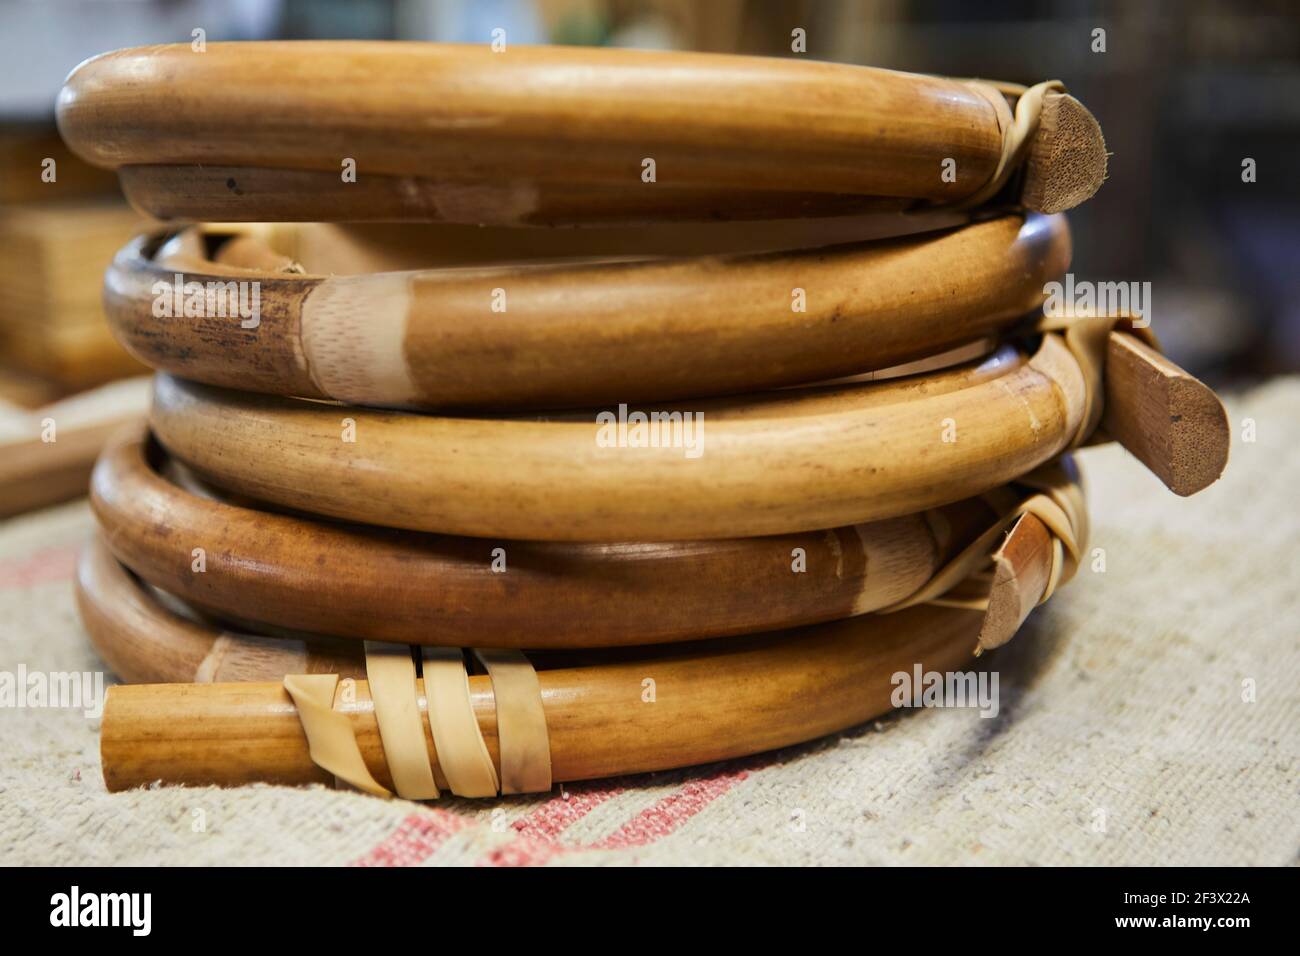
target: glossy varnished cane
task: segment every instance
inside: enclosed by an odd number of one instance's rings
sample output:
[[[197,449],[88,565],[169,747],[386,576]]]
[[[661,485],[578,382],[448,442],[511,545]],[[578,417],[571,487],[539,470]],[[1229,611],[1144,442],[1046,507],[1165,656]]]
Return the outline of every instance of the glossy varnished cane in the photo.
[[[167,450],[218,486],[279,505],[370,524],[483,537],[560,541],[654,541],[756,536],[846,525],[909,514],[975,495],[1014,479],[1065,449],[1082,421],[1084,384],[1077,362],[1057,337],[1048,334],[1031,355],[1009,346],[986,360],[944,371],[866,384],[799,389],[677,406],[696,430],[654,447],[634,447],[620,437],[617,422],[587,413],[539,418],[457,418],[372,411],[227,391],[158,376],[152,417],[153,430]]]
[[[660,649],[642,647],[553,653],[536,660],[554,779],[569,780],[675,767],[749,754],[840,730],[890,708],[898,674],[956,669],[976,648],[1004,643],[1041,596],[1055,559],[1039,519],[1024,513],[999,551],[989,588],[987,613],[932,605],[754,636],[742,640],[694,642]],[[101,738],[105,781],[111,791],[159,780],[180,784],[310,783],[330,780],[313,763],[293,704],[278,681],[285,666],[330,666],[317,637],[246,637],[177,618],[96,544],[83,557],[78,587],[84,618],[100,651],[143,679],[249,681],[242,684],[163,683],[110,689]],[[390,779],[366,680],[355,680],[334,706],[348,715],[369,772],[386,787]],[[468,700],[492,761],[500,762],[492,679],[470,676]],[[334,662],[345,677],[356,672],[352,657]],[[1009,630],[986,642],[990,621]],[[417,706],[428,706],[417,682]]]
[[[58,119],[63,136],[84,159],[108,167],[228,167],[208,185],[239,198],[241,169],[331,173],[334,184],[314,178],[295,191],[327,199],[373,176],[398,177],[413,215],[462,222],[515,224],[559,222],[574,184],[606,190],[601,218],[616,214],[623,191],[632,214],[644,216],[646,190],[662,185],[679,197],[654,203],[654,220],[695,208],[701,220],[720,212],[710,193],[789,194],[788,216],[806,213],[808,193],[955,202],[972,197],[997,176],[1013,116],[1003,91],[991,84],[802,60],[582,48],[465,46],[409,43],[316,42],[211,44],[199,55],[187,45],[127,49],[88,60],[70,76],[59,100]],[[1104,179],[1105,147],[1094,119],[1075,99],[1054,90],[1042,98],[1041,121],[1027,146],[1021,198],[1047,212],[1068,208],[1091,195]],[[138,206],[190,219],[212,210],[202,181],[183,184],[199,201],[187,209],[185,192],[128,174],[124,181]],[[249,193],[228,218],[273,219],[256,199],[296,189],[285,180]],[[350,184],[340,172],[350,160],[356,173]],[[771,202],[757,204],[763,217],[775,214]],[[352,203],[350,216],[367,211]]]
[[[134,355],[155,368],[213,385],[290,396],[330,398],[354,404],[414,408],[553,408],[717,395],[810,382],[896,365],[992,334],[1043,304],[1045,287],[1070,265],[1070,237],[1064,216],[1007,215],[961,228],[907,238],[758,255],[681,257],[640,261],[594,261],[334,275],[253,269],[168,254],[162,235],[138,239],[123,250],[106,273],[106,308],[116,336]],[[188,309],[185,289],[235,286],[256,284],[258,314],[244,321],[231,302],[221,309]],[[284,258],[245,242],[239,262],[284,263]],[[247,313],[252,316],[251,291],[240,291]]]
[[[891,675],[915,669],[949,671],[968,663],[983,619],[979,612],[923,606],[886,617],[866,616],[743,640],[674,645],[672,650],[626,649],[606,662],[537,670],[549,733],[553,779],[567,781],[679,767],[746,755],[807,740],[854,725],[890,709]],[[101,754],[107,788],[112,792],[154,782],[226,786],[261,782],[299,785],[331,781],[311,760],[297,713],[281,683],[149,684],[110,687],[102,723]],[[390,781],[366,681],[358,680],[346,710],[371,773],[387,787]],[[492,758],[498,762],[494,699],[488,676],[469,677],[474,712]],[[653,700],[646,699],[647,680],[654,683]]]
[[[321,637],[262,637],[246,631],[221,628],[164,606],[159,596],[119,563],[98,536],[87,545],[77,565],[76,592],[80,617],[94,647],[118,678],[128,682],[222,682],[260,680],[283,673],[336,673],[343,677],[365,677],[361,642]]]
[[[645,644],[739,634],[800,625],[873,611],[905,599],[994,518],[990,506],[974,499],[925,515],[910,515],[865,525],[769,537],[675,543],[621,542],[602,544],[495,541],[390,531],[261,510],[187,490],[161,474],[162,455],[136,439],[107,450],[95,471],[90,497],[105,541],[116,556],[149,583],[228,618],[347,637],[441,645],[543,648]],[[195,570],[196,548],[202,552],[202,571]]]

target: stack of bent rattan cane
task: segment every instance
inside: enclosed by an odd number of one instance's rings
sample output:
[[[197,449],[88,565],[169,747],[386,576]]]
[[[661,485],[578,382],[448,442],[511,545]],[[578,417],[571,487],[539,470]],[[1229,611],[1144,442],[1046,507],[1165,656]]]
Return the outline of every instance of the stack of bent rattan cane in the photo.
[[[131,242],[108,268],[105,297],[117,337],[158,372],[149,433],[117,442],[98,463],[91,495],[100,530],[79,572],[80,609],[95,646],[126,684],[111,689],[102,724],[103,773],[110,790],[152,783],[336,782],[413,799],[543,791],[562,781],[694,765],[788,745],[847,728],[890,709],[897,674],[956,672],[1012,637],[1027,615],[1087,562],[1087,515],[1069,451],[1104,434],[1120,441],[1178,494],[1214,481],[1226,461],[1226,420],[1214,394],[1161,356],[1142,316],[1044,315],[1045,286],[1068,270],[1071,240],[1061,211],[1088,198],[1104,178],[1105,149],[1093,117],[1056,82],[1024,89],[812,62],[586,50],[317,43],[156,47],[101,56],[72,73],[58,105],[63,136],[87,160],[115,169],[139,209],[182,223]]]

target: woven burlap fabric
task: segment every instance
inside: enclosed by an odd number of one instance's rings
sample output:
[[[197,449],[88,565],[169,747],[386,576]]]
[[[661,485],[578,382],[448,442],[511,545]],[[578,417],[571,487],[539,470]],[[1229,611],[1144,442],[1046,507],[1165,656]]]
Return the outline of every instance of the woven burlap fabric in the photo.
[[[781,863],[1284,864],[1294,862],[1300,841],[1300,653],[1296,498],[1300,483],[1300,379],[1274,383],[1228,403],[1235,437],[1227,477],[1194,499],[1176,499],[1117,446],[1090,449],[1081,455],[1095,520],[1091,548],[1105,549],[1104,573],[1088,564],[1008,645],[985,659],[1000,675],[1001,713],[989,720],[967,710],[926,710],[894,715],[838,737],[728,765],[569,787],[543,797],[417,805],[316,788],[153,789],[109,796],[100,781],[96,722],[70,710],[0,710],[0,855],[5,863],[102,864],[748,864]],[[85,503],[76,503],[0,525],[0,669],[102,669],[77,620],[70,587],[75,552],[92,527]],[[1253,419],[1257,440],[1243,442],[1244,419]],[[1245,680],[1254,681],[1254,702],[1242,700]]]

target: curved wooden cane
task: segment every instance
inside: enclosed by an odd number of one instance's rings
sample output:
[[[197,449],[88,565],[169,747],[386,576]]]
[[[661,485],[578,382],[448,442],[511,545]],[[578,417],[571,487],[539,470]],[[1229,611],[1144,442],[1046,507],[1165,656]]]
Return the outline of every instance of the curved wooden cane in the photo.
[[[890,616],[867,616],[744,639],[619,650],[569,666],[539,664],[538,675],[550,738],[553,778],[564,781],[665,769],[737,757],[808,740],[852,726],[889,709],[893,673],[957,668],[969,659],[982,623],[980,612],[922,606]],[[112,791],[153,783],[237,785],[256,782],[298,784],[331,782],[311,761],[295,708],[276,675],[266,672],[277,683],[161,684],[111,687],[102,720],[101,753],[106,785]],[[373,776],[386,787],[391,785],[366,680],[355,681],[355,702],[344,705]],[[472,707],[493,761],[499,766],[495,705],[489,678],[470,676]],[[643,699],[647,679],[657,688],[653,702]],[[419,707],[428,706],[420,687]]]
[[[148,583],[229,619],[347,637],[433,645],[545,648],[645,644],[742,634],[819,622],[876,610],[908,598],[995,517],[988,505],[976,499],[934,511],[834,530],[767,537],[680,543],[554,544],[436,536],[333,523],[258,510],[191,493],[160,474],[161,452],[135,439],[105,452],[92,479],[91,501],[105,539],[113,554]],[[204,572],[193,571],[194,548],[204,549]]]
[[[432,223],[503,227],[517,231],[519,227],[638,226],[669,222],[694,224],[806,219],[827,223],[843,216],[867,216],[888,221],[917,212],[915,199],[804,192],[742,192],[729,189],[662,184],[538,183],[526,186],[516,181],[450,182],[429,177],[370,174],[345,183],[337,172],[224,165],[147,165],[124,165],[117,170],[122,192],[139,211],[165,221],[263,222]]]
[[[169,452],[220,487],[287,507],[376,525],[483,537],[559,541],[655,541],[767,535],[848,525],[908,514],[967,498],[1014,479],[1066,448],[1080,426],[1085,389],[1078,363],[1057,336],[1045,335],[1032,356],[1007,346],[985,361],[925,375],[848,386],[806,388],[696,404],[692,435],[679,428],[677,447],[626,447],[615,424],[573,414],[545,419],[454,418],[379,412],[220,390],[161,375],[156,380],[151,426]]]
[[[95,649],[120,679],[130,682],[218,682],[264,680],[283,673],[336,673],[345,678],[366,676],[361,642],[325,637],[266,637],[247,632],[221,629],[163,606],[159,596],[118,562],[99,536],[89,543],[79,559],[75,588],[80,616]]]
[[[310,622],[307,614],[296,618],[297,627],[276,627],[261,623],[236,629],[225,626],[230,616],[211,616],[187,602],[147,584],[117,560],[100,533],[88,544],[79,561],[75,587],[81,618],[96,649],[119,678],[131,683],[215,683],[270,680],[294,673],[336,673],[343,677],[365,677],[362,634],[332,638],[302,630]],[[1035,606],[1045,599],[1053,562],[1053,535],[1034,514],[1023,514],[989,557],[988,570],[973,574],[941,600],[928,604],[984,612],[984,623],[975,633],[976,654],[1008,642]],[[616,647],[547,649],[529,648],[528,653],[539,666],[576,666],[635,657],[651,650],[648,641]]]
[[[1069,268],[1070,238],[1064,216],[1012,215],[937,234],[820,249],[746,256],[505,266],[334,276],[251,270],[202,259],[157,255],[163,236],[141,237],[117,256],[106,277],[106,309],[118,340],[146,364],[195,380],[243,390],[391,407],[428,408],[566,407],[726,394],[811,382],[895,365],[987,336],[1042,305],[1045,285]],[[234,282],[256,283],[258,312],[254,317],[252,290],[220,309],[186,307],[198,288],[236,288]],[[276,262],[273,251],[244,242],[240,261]]]
[[[177,228],[174,237],[155,249],[147,260],[169,266],[183,258],[182,270],[247,268],[270,272],[324,276],[424,270],[455,266],[499,266],[523,262],[556,264],[564,261],[740,255],[863,243],[955,228],[989,216],[985,213],[940,210],[896,216],[845,216],[827,221],[802,219],[737,223],[719,222],[683,224],[663,222],[641,226],[588,229],[531,230],[433,223],[209,222]]]
[[[334,194],[378,176],[401,178],[392,189],[361,187],[371,201],[386,195],[415,214],[455,221],[513,224],[561,221],[579,186],[608,190],[599,207],[601,217],[644,215],[648,190],[678,193],[651,201],[653,218],[694,213],[697,218],[745,209],[742,201],[717,194],[789,194],[789,216],[808,212],[809,193],[956,202],[977,195],[1005,172],[1007,137],[1014,124],[1006,93],[996,85],[817,62],[713,55],[553,47],[513,47],[499,55],[488,47],[406,43],[213,43],[198,57],[187,44],[122,50],[86,61],[70,75],[57,103],[60,130],[74,151],[97,166],[155,168],[154,174],[125,180],[137,205],[191,218],[212,211],[211,198],[222,191],[245,200],[221,211],[256,221],[289,211],[282,201],[269,210],[257,202],[272,187],[317,197],[318,218],[328,214]],[[1045,210],[1060,211],[1088,198],[1105,177],[1105,146],[1095,120],[1073,97],[1048,90],[1037,125],[1024,148],[1025,176],[1017,195]],[[155,197],[156,167],[248,167],[249,175],[222,168],[225,180],[181,181],[201,195],[190,207],[174,180]],[[338,186],[322,194],[323,179],[280,180],[243,190],[265,170],[330,173]],[[584,221],[592,203],[578,198],[575,221]],[[355,183],[345,183],[346,161],[353,161]],[[341,214],[367,213],[353,201]],[[774,215],[770,200],[759,214]]]
[[[858,723],[889,708],[895,673],[951,669],[968,658],[974,641],[981,648],[1003,644],[1047,592],[1055,558],[1045,527],[1033,513],[1024,513],[1001,543],[987,584],[988,613],[932,605],[726,641],[703,641],[666,648],[637,647],[533,654],[548,732],[553,778],[567,780],[668,768],[734,757],[805,740]],[[281,683],[219,684],[208,687],[166,683],[110,689],[102,727],[101,746],[106,784],[113,791],[153,782],[230,785],[251,782],[304,783],[329,781],[312,763],[294,708]],[[121,568],[102,545],[95,544],[84,554],[77,583],[83,618],[103,656],[135,680],[279,680],[285,668],[336,666],[341,677],[355,674],[357,653],[312,636],[266,639],[220,632],[176,616]],[[384,786],[391,785],[366,681],[360,680],[335,704],[348,714],[370,773]],[[469,680],[470,705],[492,761],[500,768],[492,679],[474,675]],[[428,706],[417,684],[418,708]]]

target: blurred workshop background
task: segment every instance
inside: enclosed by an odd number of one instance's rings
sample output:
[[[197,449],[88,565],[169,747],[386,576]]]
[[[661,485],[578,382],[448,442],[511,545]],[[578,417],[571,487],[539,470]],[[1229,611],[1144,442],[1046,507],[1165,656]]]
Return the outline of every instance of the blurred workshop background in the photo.
[[[118,47],[189,40],[200,26],[208,41],[277,38],[393,38],[487,43],[496,27],[506,28],[510,42],[605,45],[805,57],[917,71],[1031,82],[1060,77],[1098,117],[1112,152],[1109,179],[1097,198],[1070,214],[1076,238],[1075,275],[1082,280],[1151,280],[1155,326],[1174,359],[1223,389],[1300,369],[1300,8],[1294,0],[1154,0],[1100,3],[1064,0],[607,0],[0,0],[0,404],[29,412],[16,429],[29,428],[36,410],[81,389],[142,370],[111,341],[100,312],[100,281],[106,261],[143,221],[119,198],[114,177],[81,164],[62,147],[53,124],[54,98],[66,74],[82,59]],[[806,53],[791,52],[791,35],[797,27],[806,34]],[[58,164],[55,182],[42,174],[51,158]],[[1247,160],[1254,160],[1254,182],[1242,175]]]

